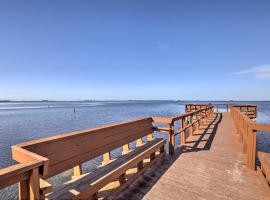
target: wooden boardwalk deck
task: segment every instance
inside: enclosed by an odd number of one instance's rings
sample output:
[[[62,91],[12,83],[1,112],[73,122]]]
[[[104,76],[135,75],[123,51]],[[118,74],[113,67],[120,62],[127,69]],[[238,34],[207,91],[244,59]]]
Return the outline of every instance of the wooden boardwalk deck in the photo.
[[[236,107],[230,106],[230,113],[214,113],[214,106],[208,105],[198,111],[195,104],[195,111],[186,113],[168,118],[158,117],[150,117],[60,135],[31,141],[12,146],[13,159],[19,163],[0,170],[0,189],[4,188],[19,182],[19,199],[63,199],[88,199],[149,200],[155,200],[188,199],[192,200],[211,199],[270,200],[269,177],[269,154],[258,153],[262,166],[257,165],[258,171],[254,171],[256,164],[256,131],[270,131],[270,125],[254,123],[249,117],[250,112],[248,104],[243,111]],[[54,187],[46,181],[51,177],[61,173],[74,167],[74,175],[71,180],[59,186]],[[102,165],[87,173],[83,173],[82,164],[102,155]],[[110,153],[120,147],[122,148],[122,153],[116,160]],[[181,137],[181,145],[175,148],[175,136]],[[167,138],[157,139],[152,136],[161,136],[152,131],[166,134]],[[129,143],[136,141],[136,148],[130,148]],[[164,152],[166,141],[168,145],[168,155]],[[187,130],[192,136],[186,135]],[[251,111],[256,114],[256,110]]]
[[[177,148],[175,156],[167,158],[166,164],[158,167],[155,172],[156,176],[153,180],[148,182],[146,189],[139,188],[133,192],[134,194],[125,198],[134,199],[159,200],[184,199],[241,199],[245,200],[250,199],[261,199],[259,200],[270,199],[256,172],[248,169],[245,164],[245,156],[241,152],[241,148],[230,113],[223,113],[215,115],[211,122],[198,131],[192,136],[188,138],[187,145]]]

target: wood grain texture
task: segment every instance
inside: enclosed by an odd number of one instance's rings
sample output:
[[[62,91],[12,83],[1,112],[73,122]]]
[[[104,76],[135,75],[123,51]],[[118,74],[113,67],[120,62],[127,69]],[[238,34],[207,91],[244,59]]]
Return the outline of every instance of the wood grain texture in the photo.
[[[33,160],[31,161],[27,162],[29,163],[16,164],[12,166],[1,169],[0,170],[0,189],[16,183],[22,181],[29,179],[30,177],[31,170],[35,169],[42,165],[42,161],[38,160]]]
[[[261,169],[265,177],[266,181],[270,184],[270,153],[260,152],[258,152],[258,157],[261,164]]]
[[[43,156],[50,161],[45,164],[48,173],[43,174],[42,178],[47,178],[55,175],[101,155],[135,140],[150,134],[153,132],[152,122],[152,118],[144,118],[140,119],[101,127],[65,134],[43,139],[36,140],[17,145],[18,146],[13,147],[13,158],[20,162],[25,162],[32,159],[33,155],[37,155],[43,158]]]
[[[86,175],[82,175],[80,179],[73,180],[55,189],[53,193],[45,197],[48,199],[70,199],[74,198],[83,199],[88,197],[92,195],[97,191],[112,181],[116,180],[118,178],[123,174],[130,168],[131,168],[142,160],[150,156],[153,152],[158,151],[160,147],[165,145],[165,139],[155,139],[139,147],[127,154],[121,156],[117,159],[113,161],[106,165],[102,166],[98,168]],[[74,190],[78,192],[77,194],[72,193]]]
[[[165,172],[159,175],[159,178],[149,191],[140,193],[146,193],[142,199],[152,200],[190,199],[194,200],[209,199],[226,199],[245,200],[250,199],[265,200],[270,198],[262,185],[256,172],[248,169],[246,165],[245,155],[241,151],[241,145],[238,141],[238,136],[231,117],[229,113],[224,113],[216,118],[208,120],[216,120],[206,129],[208,123],[194,133],[194,136],[187,138],[186,144],[176,149],[177,152],[174,158],[171,157],[172,160]],[[133,198],[135,199],[141,199],[141,198]]]

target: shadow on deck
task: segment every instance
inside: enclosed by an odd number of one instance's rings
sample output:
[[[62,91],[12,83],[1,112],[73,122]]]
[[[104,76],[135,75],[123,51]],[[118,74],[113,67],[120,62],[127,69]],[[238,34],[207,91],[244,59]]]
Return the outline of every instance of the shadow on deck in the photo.
[[[188,138],[187,139],[186,145],[181,145],[180,147],[176,148],[176,152],[178,155],[178,156],[182,153],[186,153],[193,152],[209,150],[210,149],[215,136],[218,128],[218,126],[222,119],[222,114],[220,113],[221,114],[216,114],[214,118],[210,118],[210,122],[209,122],[206,124],[191,136]]]
[[[210,118],[208,122],[201,127],[197,131],[193,133],[193,135],[188,137],[185,145],[181,145],[175,148],[175,154],[172,156],[167,155],[165,159],[159,163],[154,167],[146,172],[144,176],[139,179],[133,184],[124,192],[118,197],[118,200],[131,199],[138,200],[143,198],[175,162],[179,157],[183,154],[202,151],[207,151],[211,149],[212,144],[217,132],[219,125],[222,120],[222,113],[217,113],[214,117]]]

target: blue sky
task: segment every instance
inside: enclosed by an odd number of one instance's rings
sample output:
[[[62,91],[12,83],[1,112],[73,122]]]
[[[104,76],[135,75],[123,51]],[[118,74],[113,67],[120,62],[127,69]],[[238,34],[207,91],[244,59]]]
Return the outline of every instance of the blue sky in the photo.
[[[90,1],[47,0],[41,1],[17,1],[1,0],[0,8],[0,99],[25,100],[48,99],[52,100],[109,99],[172,99],[219,100],[233,99],[244,100],[270,100],[270,1],[257,0],[233,1],[194,1],[162,1],[156,0],[150,1]]]

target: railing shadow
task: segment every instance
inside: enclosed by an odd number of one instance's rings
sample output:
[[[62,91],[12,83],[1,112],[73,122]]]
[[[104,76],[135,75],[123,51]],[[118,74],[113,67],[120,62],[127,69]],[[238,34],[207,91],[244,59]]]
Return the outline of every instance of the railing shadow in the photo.
[[[166,172],[181,155],[181,154],[202,151],[206,151],[211,149],[212,143],[215,137],[219,124],[222,119],[222,114],[218,112],[214,117],[210,118],[210,121],[188,138],[186,144],[180,146],[175,149],[175,155],[167,155],[161,162],[157,163],[154,167],[150,169],[138,180],[128,188],[125,192],[121,193],[122,194],[116,198],[119,200],[129,199],[132,200],[140,200],[144,198],[144,197],[158,181]]]
[[[188,138],[185,145],[181,145],[180,147],[176,148],[176,154],[186,153],[193,152],[201,151],[210,150],[211,146],[220,122],[221,122],[222,118],[222,114],[220,113],[216,114],[215,115],[210,121]]]

